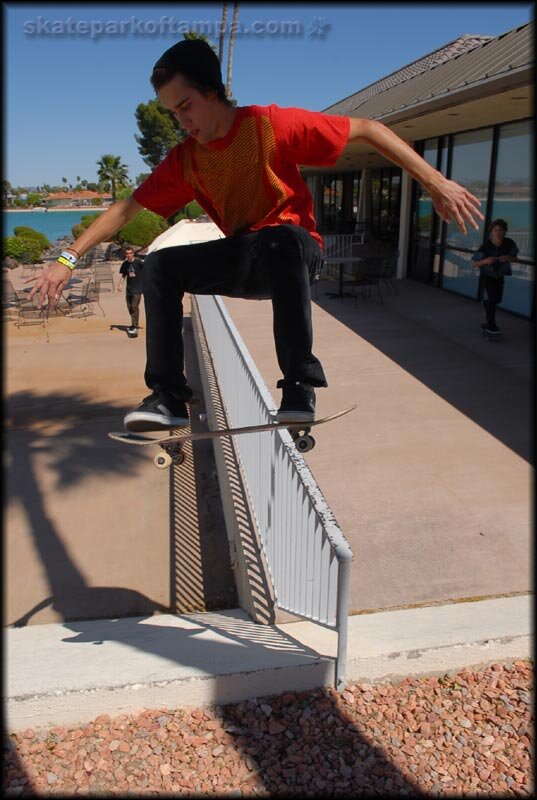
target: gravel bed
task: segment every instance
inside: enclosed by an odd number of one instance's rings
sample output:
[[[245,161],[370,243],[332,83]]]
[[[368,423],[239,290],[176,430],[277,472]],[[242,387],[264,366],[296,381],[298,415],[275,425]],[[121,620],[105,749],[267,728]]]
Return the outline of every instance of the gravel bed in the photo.
[[[4,740],[4,793],[10,795],[177,795],[323,797],[390,796],[521,797],[533,794],[532,661],[517,661],[511,664],[494,663],[480,670],[465,670],[443,677],[407,678],[396,684],[349,684],[342,696],[330,689],[279,695],[224,706],[154,710],[111,718],[104,714],[86,725],[9,733]]]

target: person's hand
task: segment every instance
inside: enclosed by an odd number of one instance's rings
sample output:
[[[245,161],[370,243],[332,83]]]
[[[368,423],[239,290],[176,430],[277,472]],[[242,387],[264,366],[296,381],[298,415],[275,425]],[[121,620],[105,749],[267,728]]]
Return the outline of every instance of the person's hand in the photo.
[[[484,220],[484,216],[479,209],[480,203],[479,199],[459,184],[443,177],[434,187],[429,188],[434,207],[439,216],[446,222],[455,222],[463,234],[467,234],[465,219],[477,231],[479,226],[474,217]]]
[[[50,308],[57,304],[60,298],[62,293],[71,277],[73,271],[68,267],[55,261],[38,275],[24,280],[24,283],[36,282],[29,294],[30,300],[37,294],[40,308],[43,307],[45,299],[48,298],[48,303]]]
[[[506,255],[500,255],[497,260],[500,262],[504,263],[510,261],[511,257],[512,256]]]
[[[486,264],[491,265],[495,264],[498,259],[494,257],[491,256],[486,259]]]
[[[122,284],[120,284],[119,286],[118,284],[118,288],[117,291],[120,292],[122,288]]]

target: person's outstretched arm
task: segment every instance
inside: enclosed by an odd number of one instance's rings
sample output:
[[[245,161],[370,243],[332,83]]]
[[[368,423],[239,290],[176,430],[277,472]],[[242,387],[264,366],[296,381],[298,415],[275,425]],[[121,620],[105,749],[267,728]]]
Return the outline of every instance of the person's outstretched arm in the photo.
[[[102,242],[107,241],[119,230],[139,213],[144,208],[131,197],[130,198],[116,202],[83,232],[79,238],[73,243],[72,248],[81,256],[93,247]],[[25,282],[36,281],[29,295],[31,299],[37,293],[41,307],[47,296],[50,308],[59,300],[61,293],[70,279],[72,272],[70,268],[56,261],[51,264],[41,273],[37,276],[26,280]]]
[[[374,120],[355,118],[350,118],[350,129],[348,142],[365,142],[391,161],[406,171],[425,188],[431,196],[436,212],[446,222],[455,222],[463,234],[467,233],[465,221],[477,230],[479,226],[474,217],[484,220],[484,216],[479,210],[480,200],[459,184],[446,178],[437,170],[432,167],[402,139],[384,124]]]

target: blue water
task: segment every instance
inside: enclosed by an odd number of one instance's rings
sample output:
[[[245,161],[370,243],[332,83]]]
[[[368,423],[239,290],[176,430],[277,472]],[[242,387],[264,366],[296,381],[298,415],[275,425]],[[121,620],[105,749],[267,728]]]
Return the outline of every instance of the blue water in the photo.
[[[39,211],[26,211],[14,212],[2,211],[3,236],[11,236],[15,227],[20,226],[28,226],[46,235],[51,243],[65,236],[72,237],[72,226],[79,223],[82,216],[95,213],[90,209],[73,211],[53,211],[49,212]]]

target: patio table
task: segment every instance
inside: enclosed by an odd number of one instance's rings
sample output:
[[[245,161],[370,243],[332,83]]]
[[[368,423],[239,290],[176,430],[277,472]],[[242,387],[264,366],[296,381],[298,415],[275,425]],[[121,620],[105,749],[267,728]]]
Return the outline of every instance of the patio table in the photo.
[[[339,287],[338,292],[326,292],[330,299],[346,297],[352,297],[353,295],[349,292],[343,292],[343,279],[344,265],[350,263],[356,263],[363,262],[365,259],[361,256],[330,256],[323,259],[326,264],[339,264]]]

